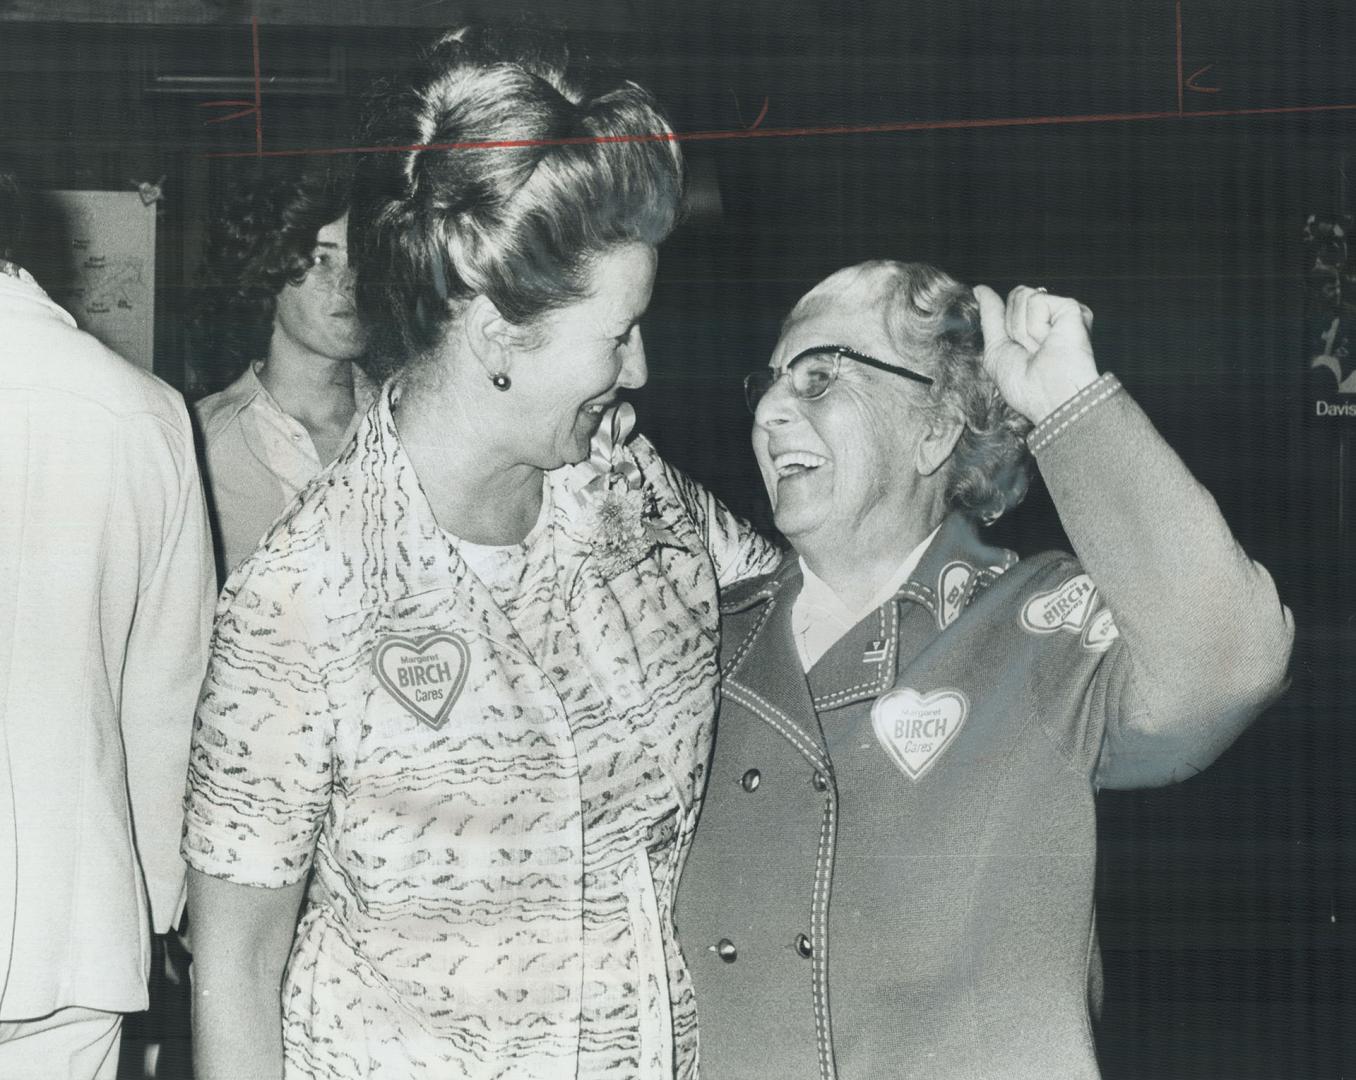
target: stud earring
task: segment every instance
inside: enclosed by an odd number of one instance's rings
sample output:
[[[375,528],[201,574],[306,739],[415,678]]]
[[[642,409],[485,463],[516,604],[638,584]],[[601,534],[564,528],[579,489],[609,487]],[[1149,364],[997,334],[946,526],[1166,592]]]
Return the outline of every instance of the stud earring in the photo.
[[[506,391],[510,389],[511,385],[511,381],[509,377],[506,373],[500,372],[495,374],[491,377],[491,381],[495,388],[501,391]]]

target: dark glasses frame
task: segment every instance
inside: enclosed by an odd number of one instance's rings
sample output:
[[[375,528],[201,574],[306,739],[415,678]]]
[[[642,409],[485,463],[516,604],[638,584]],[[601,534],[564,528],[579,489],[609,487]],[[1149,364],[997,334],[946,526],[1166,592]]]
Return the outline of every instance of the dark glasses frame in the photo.
[[[842,359],[846,358],[875,369],[895,374],[927,386],[933,385],[935,380],[931,377],[901,366],[890,364],[842,345],[815,345],[801,351],[779,369],[765,368],[747,374],[743,383],[746,403],[751,413],[756,413],[757,404],[783,374],[792,373],[791,388],[799,400],[816,400],[824,396],[838,379]],[[806,394],[798,388],[793,371],[801,361],[811,356],[830,354],[836,358],[832,376],[819,392]]]

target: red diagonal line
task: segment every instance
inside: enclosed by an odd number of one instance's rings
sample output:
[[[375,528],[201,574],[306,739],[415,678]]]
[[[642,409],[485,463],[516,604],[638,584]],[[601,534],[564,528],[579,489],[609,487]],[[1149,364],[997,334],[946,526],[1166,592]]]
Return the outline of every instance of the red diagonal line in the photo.
[[[1195,80],[1213,67],[1213,64],[1208,64],[1194,72],[1186,78],[1186,85],[1194,91],[1204,93],[1216,93],[1220,92],[1220,87],[1205,87],[1197,85]]]
[[[765,97],[762,107],[757,117],[748,130],[753,130],[757,129],[767,115],[769,108],[769,98]]]
[[[483,150],[633,142],[692,142],[763,138],[784,138],[924,131],[982,129],[1028,126],[1045,126],[1153,120],[1279,115],[1356,110],[1356,104],[1332,104],[1328,105],[1266,107],[1260,108],[1119,113],[995,118],[940,121],[910,121],[863,125],[841,125],[794,128],[741,129],[677,133],[666,132],[611,136],[582,136],[553,139],[534,139],[300,149],[267,151],[257,155],[248,151],[213,153],[205,156],[210,158],[316,156],[363,153],[411,152],[451,150]]]
[[[251,107],[238,112],[209,119],[205,123],[209,124],[223,122],[243,117],[254,114],[258,111],[256,107]]]

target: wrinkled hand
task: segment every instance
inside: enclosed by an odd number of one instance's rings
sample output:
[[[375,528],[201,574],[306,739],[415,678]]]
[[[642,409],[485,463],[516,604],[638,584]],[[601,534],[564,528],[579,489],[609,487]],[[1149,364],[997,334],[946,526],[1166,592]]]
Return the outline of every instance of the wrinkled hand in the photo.
[[[973,288],[980,307],[984,346],[984,367],[1010,406],[1036,424],[1098,377],[1089,335],[1092,323],[1092,312],[1072,298],[1054,296],[1023,285],[1011,290],[1005,304],[995,291],[981,284]]]

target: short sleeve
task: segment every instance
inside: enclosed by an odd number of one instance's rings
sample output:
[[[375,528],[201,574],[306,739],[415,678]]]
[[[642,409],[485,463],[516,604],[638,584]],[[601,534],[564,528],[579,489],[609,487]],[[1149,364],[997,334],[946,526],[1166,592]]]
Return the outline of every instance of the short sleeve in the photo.
[[[318,831],[329,806],[332,782],[333,723],[325,682],[326,643],[311,628],[324,620],[307,618],[305,599],[296,586],[300,578],[265,547],[248,560],[231,579],[218,609],[208,670],[196,712],[190,758],[182,852],[187,863],[199,872],[239,884],[276,888],[299,882],[309,870]]]

